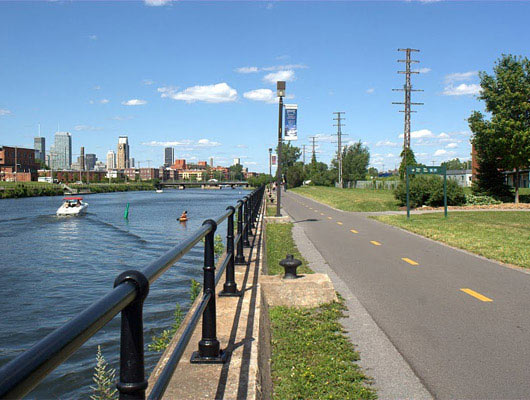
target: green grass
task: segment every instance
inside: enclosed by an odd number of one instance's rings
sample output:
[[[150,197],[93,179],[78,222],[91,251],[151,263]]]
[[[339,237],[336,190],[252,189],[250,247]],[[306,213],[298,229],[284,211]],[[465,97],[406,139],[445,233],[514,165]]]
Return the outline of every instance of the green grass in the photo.
[[[417,215],[412,215],[410,221],[406,221],[406,216],[400,215],[386,215],[371,217],[382,222],[397,226],[416,233],[483,256],[492,259],[530,269],[530,212],[517,211],[503,212],[487,211],[489,212],[450,212],[446,220],[441,213],[437,213]]]
[[[270,311],[272,330],[272,357],[271,364],[273,387],[273,398],[279,400],[302,399],[376,399],[375,389],[369,387],[370,380],[365,376],[355,362],[359,360],[359,356],[354,347],[344,335],[342,326],[339,322],[345,308],[341,303],[330,303],[317,308],[303,308],[273,307]]]
[[[276,205],[274,204],[268,204],[266,210],[266,215],[267,217],[271,216],[275,216],[276,214]]]
[[[312,186],[290,189],[296,193],[308,197],[331,206],[338,209],[346,211],[357,211],[361,212],[376,211],[399,210],[398,201],[394,198],[393,191],[389,190],[357,189],[343,189],[332,187]]]
[[[267,249],[267,262],[269,275],[276,275],[284,273],[284,269],[279,265],[279,261],[285,258],[287,254],[293,254],[295,258],[302,261],[302,265],[297,269],[297,273],[303,274],[314,273],[307,265],[307,261],[302,257],[293,240],[292,233],[293,223],[268,223],[266,226],[266,235],[267,241],[266,245]]]

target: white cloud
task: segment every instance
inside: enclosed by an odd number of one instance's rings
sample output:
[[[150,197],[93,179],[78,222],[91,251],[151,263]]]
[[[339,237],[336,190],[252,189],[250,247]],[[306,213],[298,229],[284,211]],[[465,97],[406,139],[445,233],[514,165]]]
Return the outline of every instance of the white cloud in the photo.
[[[12,115],[10,114],[12,114],[10,110],[6,109],[0,109],[0,116]]]
[[[335,139],[334,135],[324,134],[318,134],[314,135],[316,137],[316,141],[319,142],[331,142],[335,140]]]
[[[395,147],[399,146],[399,144],[388,140],[382,140],[384,141],[379,141],[374,145],[377,147],[387,146],[390,147]]]
[[[264,81],[275,84],[278,81],[291,81],[294,79],[295,73],[293,70],[280,70],[280,71],[267,74],[263,79]]]
[[[367,92],[365,93],[370,94],[374,93],[375,89],[374,88],[370,88],[365,91]]]
[[[451,85],[447,86],[444,89],[443,94],[449,96],[475,95],[480,93],[481,88],[479,84],[467,84],[463,83],[455,87],[455,86]]]
[[[443,149],[439,149],[435,151],[434,155],[435,157],[440,156],[448,155],[446,154],[449,153],[445,150]]]
[[[151,85],[155,83],[153,80],[147,79],[145,79],[141,82],[145,85]]]
[[[145,5],[150,6],[163,6],[171,3],[171,0],[144,0]]]
[[[441,138],[449,138],[450,136],[446,133],[443,132],[441,133],[436,137]]]
[[[236,68],[236,72],[244,74],[255,73],[256,73],[260,70],[259,69],[258,67],[251,66],[253,67],[244,67]]]
[[[459,73],[455,73],[449,74],[445,76],[445,82],[448,83],[452,83],[462,81],[468,81],[472,79],[478,75],[478,71],[469,71],[467,72]]]
[[[102,104],[106,104],[110,102],[110,100],[108,99],[101,99],[99,102]]]
[[[260,101],[264,102],[271,103],[277,102],[276,93],[269,89],[258,89],[247,92],[245,92],[242,96],[250,100],[256,101]]]
[[[190,150],[207,147],[216,147],[221,146],[221,142],[212,141],[208,139],[199,139],[198,141],[194,141],[189,139],[187,139],[180,141],[156,141],[144,142],[141,144],[145,146],[160,147],[183,147]]]
[[[391,153],[389,153],[384,156],[387,158],[391,158],[395,157],[395,155]]]
[[[420,68],[417,70],[415,70],[421,74],[426,73],[427,73],[431,71],[431,68],[423,67],[424,68]]]
[[[248,146],[243,144],[240,144],[236,145],[236,149],[237,148],[247,149],[248,147]]]
[[[96,84],[93,88],[93,90],[100,90],[101,88],[101,86],[97,85]]]
[[[124,101],[123,100],[122,105],[131,106],[135,106],[144,105],[148,102],[147,101],[139,99],[129,99],[131,100]]]
[[[178,92],[177,88],[169,87],[164,87],[158,88],[158,92],[162,93],[161,98],[172,98],[170,99],[185,101],[189,103],[200,101],[211,103],[233,102],[237,100],[237,91],[229,86],[228,84],[223,82],[218,84],[201,86],[194,86]]]
[[[456,142],[452,142],[448,144],[447,144],[446,148],[454,148],[458,147],[458,144]]]
[[[99,131],[103,129],[101,128],[88,125],[78,125],[74,126],[74,128],[75,131]]]
[[[285,65],[280,65],[265,67],[262,68],[263,71],[276,71],[289,70],[300,69],[304,69],[308,68],[306,65],[302,64],[289,64]]]
[[[133,118],[132,116],[114,116],[109,119],[119,121],[129,120]]]
[[[97,40],[98,37],[96,36],[98,35],[92,34],[87,37],[91,40]]]
[[[411,139],[425,138],[429,138],[434,136],[434,135],[430,130],[426,129],[424,129],[420,130],[411,132],[410,137],[411,135]],[[402,134],[401,134],[397,137],[402,138],[405,136]]]

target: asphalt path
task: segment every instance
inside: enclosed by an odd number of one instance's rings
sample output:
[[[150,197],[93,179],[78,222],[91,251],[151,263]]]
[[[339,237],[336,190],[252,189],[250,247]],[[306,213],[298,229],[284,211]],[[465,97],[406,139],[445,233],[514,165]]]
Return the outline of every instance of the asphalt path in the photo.
[[[434,397],[442,399],[530,399],[530,275],[418,236],[367,218],[361,214],[340,211],[291,192],[282,195],[282,207],[304,231],[335,273],[346,283]]]

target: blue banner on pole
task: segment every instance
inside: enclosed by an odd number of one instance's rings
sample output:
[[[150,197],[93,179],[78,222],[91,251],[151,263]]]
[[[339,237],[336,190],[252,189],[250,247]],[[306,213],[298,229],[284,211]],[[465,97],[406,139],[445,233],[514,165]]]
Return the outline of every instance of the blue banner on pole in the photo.
[[[285,131],[284,140],[288,141],[293,140],[297,140],[297,104],[285,104]]]

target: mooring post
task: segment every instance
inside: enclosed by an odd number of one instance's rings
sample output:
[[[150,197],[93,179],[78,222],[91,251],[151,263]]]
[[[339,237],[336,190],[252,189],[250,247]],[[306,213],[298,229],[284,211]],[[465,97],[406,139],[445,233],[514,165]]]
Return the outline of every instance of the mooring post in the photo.
[[[243,246],[246,247],[250,247],[249,237],[250,225],[249,220],[250,222],[249,213],[249,196],[245,196],[244,199],[244,219],[243,240]]]

